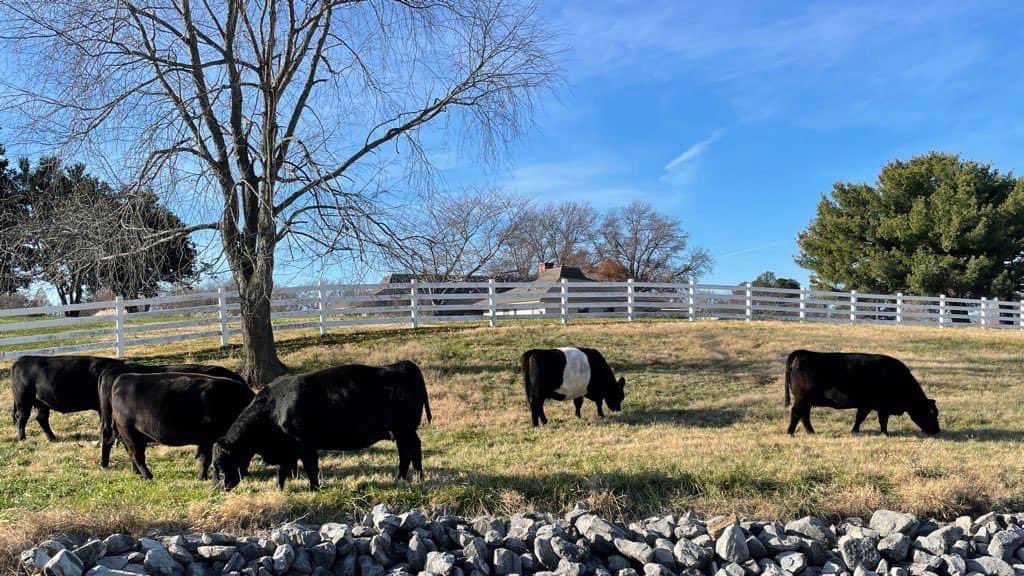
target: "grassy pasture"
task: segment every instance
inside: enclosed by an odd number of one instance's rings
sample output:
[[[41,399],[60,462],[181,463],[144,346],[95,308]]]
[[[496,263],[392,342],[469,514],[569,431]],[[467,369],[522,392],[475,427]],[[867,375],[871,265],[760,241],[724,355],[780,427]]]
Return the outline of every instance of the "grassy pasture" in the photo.
[[[115,448],[111,470],[98,468],[96,414],[52,415],[51,422],[61,441],[47,444],[34,421],[29,423],[29,441],[15,444],[6,375],[0,389],[0,550],[12,551],[22,544],[56,531],[141,530],[152,526],[229,529],[260,527],[306,515],[312,518],[338,517],[383,501],[399,506],[447,506],[463,513],[563,510],[580,501],[615,517],[635,517],[658,511],[732,512],[761,517],[864,515],[878,506],[949,517],[968,510],[1019,508],[1024,504],[1024,334],[994,331],[755,322],[586,322],[565,327],[534,322],[503,326],[354,331],[322,338],[294,334],[280,345],[284,361],[298,372],[348,362],[384,363],[409,357],[422,366],[430,389],[434,423],[421,429],[427,479],[410,485],[391,480],[398,460],[392,443],[382,443],[359,454],[326,454],[322,457],[323,487],[319,493],[306,492],[304,478],[277,491],[272,471],[256,464],[255,475],[228,495],[198,481],[191,448],[149,448],[148,459],[157,479],[148,483],[132,475],[123,447]],[[853,412],[816,409],[812,417],[819,434],[787,437],[782,374],[786,353],[798,347],[822,350],[882,352],[904,359],[939,405],[944,434],[936,438],[922,437],[906,416],[891,420],[892,438],[879,435],[873,415],[859,436],[849,434]],[[548,402],[548,427],[531,429],[517,366],[519,354],[530,346],[583,345],[598,347],[628,383],[624,411],[599,421],[589,401],[581,421],[573,416],[571,403]],[[238,361],[235,349],[188,352],[185,344],[151,350],[147,361],[202,361],[234,367]]]

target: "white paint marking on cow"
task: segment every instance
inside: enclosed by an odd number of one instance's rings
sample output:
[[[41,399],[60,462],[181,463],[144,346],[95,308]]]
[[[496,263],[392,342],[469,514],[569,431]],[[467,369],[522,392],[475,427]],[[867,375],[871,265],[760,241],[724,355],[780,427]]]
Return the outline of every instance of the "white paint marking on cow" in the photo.
[[[585,395],[589,385],[591,372],[587,355],[577,348],[567,347],[558,349],[564,354],[566,362],[561,385],[555,392],[563,395],[568,399],[575,399]]]

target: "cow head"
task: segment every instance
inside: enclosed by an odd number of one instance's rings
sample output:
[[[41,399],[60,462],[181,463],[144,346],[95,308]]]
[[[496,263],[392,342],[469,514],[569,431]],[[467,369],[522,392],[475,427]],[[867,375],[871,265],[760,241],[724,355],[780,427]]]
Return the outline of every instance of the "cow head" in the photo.
[[[248,466],[244,459],[239,458],[219,442],[214,445],[213,459],[214,473],[216,478],[221,478],[221,482],[225,490],[230,490],[239,484],[246,471]]]
[[[625,395],[624,390],[626,383],[625,378],[621,377],[612,385],[605,398],[605,402],[611,411],[621,411],[622,407],[622,403]]]
[[[924,403],[915,407],[914,409],[908,411],[911,418],[925,434],[932,435],[938,434],[940,430],[938,419],[939,412],[935,401],[927,398]]]

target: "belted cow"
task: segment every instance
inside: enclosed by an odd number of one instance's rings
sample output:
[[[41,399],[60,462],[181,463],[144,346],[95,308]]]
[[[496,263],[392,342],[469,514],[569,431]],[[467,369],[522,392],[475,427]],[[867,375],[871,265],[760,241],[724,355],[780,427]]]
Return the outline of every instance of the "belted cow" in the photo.
[[[798,349],[788,356],[785,375],[785,405],[790,406],[791,394],[793,402],[788,433],[793,435],[799,421],[808,433],[815,433],[810,421],[811,406],[816,406],[857,410],[852,432],[857,433],[863,421],[872,410],[877,411],[881,432],[888,435],[888,417],[905,413],[929,436],[940,432],[936,402],[927,397],[918,382],[904,363],[890,356],[874,354],[846,353],[821,353]]]
[[[532,425],[536,427],[539,423],[548,424],[543,406],[546,399],[562,400],[573,399],[577,417],[581,417],[581,410],[585,397],[596,404],[598,416],[604,417],[602,402],[613,411],[620,411],[624,396],[625,378],[616,379],[611,369],[600,352],[590,348],[565,347],[554,349],[533,349],[524,353],[521,358],[527,402],[531,412]]]
[[[398,477],[407,479],[410,463],[422,478],[422,450],[417,430],[425,410],[428,422],[432,419],[426,387],[422,374],[414,362],[404,361],[385,366],[346,365],[309,373],[279,378],[260,391],[216,445],[214,457],[215,466],[223,475],[224,487],[229,490],[238,484],[253,456],[258,454],[266,464],[278,466],[278,485],[283,488],[286,479],[295,472],[297,460],[301,460],[312,490],[319,487],[319,450],[353,451],[366,448],[381,440],[394,439],[399,455]]]

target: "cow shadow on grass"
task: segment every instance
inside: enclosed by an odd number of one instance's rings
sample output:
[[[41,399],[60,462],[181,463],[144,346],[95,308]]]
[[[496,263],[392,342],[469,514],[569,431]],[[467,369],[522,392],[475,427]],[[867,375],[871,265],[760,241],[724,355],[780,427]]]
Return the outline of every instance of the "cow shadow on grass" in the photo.
[[[731,408],[702,408],[700,409],[655,409],[626,411],[616,416],[615,422],[631,426],[645,426],[661,424],[668,424],[683,427],[708,428],[723,428],[732,426],[742,420],[745,415],[743,410]]]

